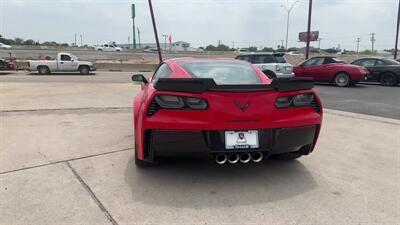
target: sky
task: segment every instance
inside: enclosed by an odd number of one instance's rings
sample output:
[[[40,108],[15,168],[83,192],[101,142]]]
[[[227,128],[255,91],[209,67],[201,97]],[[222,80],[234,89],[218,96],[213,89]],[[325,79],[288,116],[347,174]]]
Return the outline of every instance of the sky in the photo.
[[[80,44],[80,34],[84,44],[93,45],[107,43],[113,41],[120,43],[128,43],[128,37],[132,38],[132,32],[131,3],[136,5],[135,25],[141,30],[141,43],[154,43],[154,36],[148,4],[147,0],[0,0],[0,34],[8,38],[20,37],[24,39],[33,39],[41,42],[50,41],[73,43],[75,32],[77,36],[77,43]],[[275,47],[285,41],[286,33],[287,12],[280,5],[291,5],[295,0],[152,0],[159,36],[163,43],[162,34],[172,35],[172,41],[186,41],[196,47],[210,44],[217,45],[219,41],[232,47]],[[340,47],[344,49],[353,50],[357,47],[356,38],[361,37],[360,49],[371,49],[370,33],[376,33],[375,49],[385,49],[394,48],[397,17],[399,0],[313,0],[313,8],[311,30],[319,30],[321,39],[321,48]],[[307,30],[308,0],[300,0],[294,7],[290,15],[289,41],[289,47],[303,47],[304,43],[298,42],[298,33]],[[313,42],[312,46],[318,47],[318,42]]]

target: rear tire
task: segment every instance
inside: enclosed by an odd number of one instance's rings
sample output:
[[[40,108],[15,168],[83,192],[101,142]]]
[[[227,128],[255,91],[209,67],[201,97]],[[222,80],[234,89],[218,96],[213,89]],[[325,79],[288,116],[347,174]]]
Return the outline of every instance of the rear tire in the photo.
[[[38,72],[41,76],[42,75],[50,74],[50,71],[48,67],[46,66],[39,66],[38,68]]]
[[[81,66],[80,68],[79,66],[79,70],[80,74],[84,75],[88,75],[90,71],[89,67],[87,66]]]
[[[342,72],[342,73],[337,74],[334,79],[334,83],[339,87],[347,87],[351,84],[351,80],[349,75],[346,73]]]
[[[292,153],[286,153],[282,154],[278,154],[270,156],[271,159],[280,160],[284,160],[288,161],[290,160],[294,160],[302,156],[302,154]]]
[[[393,86],[397,85],[398,81],[395,75],[391,73],[386,73],[382,74],[380,81],[383,87],[384,86]]]

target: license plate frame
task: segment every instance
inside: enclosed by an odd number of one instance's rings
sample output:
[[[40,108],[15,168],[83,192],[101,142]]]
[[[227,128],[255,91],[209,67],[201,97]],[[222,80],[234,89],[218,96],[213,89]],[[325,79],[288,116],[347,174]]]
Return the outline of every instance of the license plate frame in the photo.
[[[259,138],[258,131],[256,130],[246,130],[242,131],[225,131],[225,149],[229,150],[246,149],[255,149],[259,148]]]

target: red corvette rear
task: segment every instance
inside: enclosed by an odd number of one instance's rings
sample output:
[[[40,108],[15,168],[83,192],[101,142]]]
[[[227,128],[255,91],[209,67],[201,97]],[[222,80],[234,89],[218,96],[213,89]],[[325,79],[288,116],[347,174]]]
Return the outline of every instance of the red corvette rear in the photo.
[[[142,82],[142,89],[134,101],[135,157],[137,166],[151,165],[163,157],[206,157],[213,158],[218,164],[258,162],[270,156],[275,158],[288,159],[294,159],[312,152],[317,140],[322,120],[322,109],[320,100],[312,89],[313,85],[311,80],[303,79],[276,79],[272,82],[257,68],[246,62],[234,60],[176,59],[166,61],[160,65],[150,82],[141,75],[133,75],[132,80]]]

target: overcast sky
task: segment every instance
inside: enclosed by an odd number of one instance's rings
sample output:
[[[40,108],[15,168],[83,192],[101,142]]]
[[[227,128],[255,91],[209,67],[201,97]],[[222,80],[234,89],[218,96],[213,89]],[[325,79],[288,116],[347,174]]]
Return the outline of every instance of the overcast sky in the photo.
[[[10,38],[18,37],[43,41],[74,42],[74,33],[77,33],[79,45],[79,35],[82,34],[84,44],[100,44],[112,41],[119,43],[128,43],[128,36],[132,36],[132,22],[130,8],[131,3],[136,3],[136,17],[135,22],[141,31],[141,42],[154,42],[150,15],[147,0],[0,0],[0,33],[4,36]],[[184,40],[195,46],[204,46],[208,44],[217,44],[220,39],[222,43],[232,46],[233,40],[236,47],[260,46],[267,47],[276,47],[285,38],[287,14],[280,5],[287,4],[287,0],[152,0],[160,37],[163,34],[172,34],[173,41]],[[397,17],[398,0],[314,0],[312,30],[320,30],[321,48],[326,48],[340,45],[343,49],[356,49],[356,37],[361,37],[360,49],[371,48],[370,33],[376,32],[376,49],[394,48],[395,33]],[[289,46],[304,46],[298,42],[298,32],[306,31],[308,6],[308,0],[299,0],[291,14],[290,21]],[[317,41],[311,45],[318,46]]]

